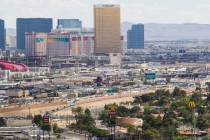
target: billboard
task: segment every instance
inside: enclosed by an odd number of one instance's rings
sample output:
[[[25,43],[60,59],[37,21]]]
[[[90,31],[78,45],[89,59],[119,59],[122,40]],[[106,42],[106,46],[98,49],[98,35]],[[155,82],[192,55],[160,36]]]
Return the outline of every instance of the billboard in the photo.
[[[145,79],[148,80],[155,80],[156,78],[156,73],[154,72],[146,72],[145,75]]]

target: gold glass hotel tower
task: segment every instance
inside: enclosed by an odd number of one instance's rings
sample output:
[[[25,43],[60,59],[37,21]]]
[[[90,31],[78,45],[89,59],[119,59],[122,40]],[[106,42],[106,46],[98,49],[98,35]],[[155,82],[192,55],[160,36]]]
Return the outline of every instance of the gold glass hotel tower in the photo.
[[[117,53],[121,53],[121,46],[120,27],[120,6],[118,5],[95,5],[94,8],[94,20],[95,38],[95,53],[98,54],[104,54]]]

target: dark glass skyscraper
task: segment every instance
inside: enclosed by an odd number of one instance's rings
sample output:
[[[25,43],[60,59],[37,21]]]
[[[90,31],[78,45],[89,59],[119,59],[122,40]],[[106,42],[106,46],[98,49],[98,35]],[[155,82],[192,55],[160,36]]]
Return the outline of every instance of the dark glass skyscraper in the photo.
[[[4,20],[0,19],[0,48],[1,50],[5,50],[5,29]]]
[[[21,50],[25,50],[25,35],[26,31],[28,33],[36,32],[43,33],[47,33],[51,32],[51,30],[53,27],[53,20],[50,18],[17,18],[16,22],[17,38],[17,49]]]
[[[132,29],[130,30],[128,30],[127,35],[127,48],[130,49],[143,49],[144,47],[144,25],[142,24],[134,24],[133,26],[132,24]]]
[[[57,24],[57,28],[61,27],[62,28],[82,28],[82,22],[78,19],[58,19]]]

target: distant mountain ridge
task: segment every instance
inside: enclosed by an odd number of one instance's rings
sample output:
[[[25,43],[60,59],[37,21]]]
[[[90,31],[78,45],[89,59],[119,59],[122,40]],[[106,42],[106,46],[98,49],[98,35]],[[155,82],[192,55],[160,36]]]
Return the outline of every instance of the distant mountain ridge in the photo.
[[[149,40],[147,41],[154,40],[197,40],[210,40],[210,24],[200,24],[194,23],[176,24],[166,24],[152,23],[149,23],[145,24],[145,40]],[[123,22],[121,25],[121,32],[125,39],[126,41],[127,39],[127,29],[128,31],[131,27],[132,23],[130,22]],[[7,35],[14,36],[16,35],[16,29],[12,28],[8,28],[7,31]]]
[[[194,23],[176,24],[164,24],[152,23],[148,23],[146,24],[145,25],[145,40],[186,40],[210,40],[210,24],[200,24]],[[127,29],[128,31],[131,27],[132,23],[128,22],[123,22],[121,25],[121,31],[122,33],[125,37],[126,39],[127,33]]]

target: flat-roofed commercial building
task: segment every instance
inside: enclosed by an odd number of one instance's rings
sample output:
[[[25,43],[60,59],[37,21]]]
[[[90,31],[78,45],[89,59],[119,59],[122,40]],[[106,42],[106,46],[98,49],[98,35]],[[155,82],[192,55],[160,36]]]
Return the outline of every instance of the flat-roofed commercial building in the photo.
[[[26,55],[29,56],[46,56],[47,54],[47,50],[46,52],[47,46],[47,34],[45,33],[25,33],[25,37],[26,51]]]
[[[94,53],[94,35],[91,33],[82,33],[84,34],[76,35],[72,36],[71,39],[71,56],[92,56]]]
[[[51,57],[66,56],[70,56],[70,34],[66,33],[48,33],[47,46],[47,56]]]
[[[94,8],[94,21],[95,39],[95,53],[98,54],[104,54],[117,53],[121,53],[121,44],[120,25],[120,6],[118,5],[95,5]]]
[[[40,56],[46,56],[51,58],[54,57],[73,56],[92,56],[94,53],[94,34],[91,32],[68,33],[60,32],[52,32],[50,33],[26,33],[25,36],[26,52],[26,56],[32,57],[35,56],[35,57]]]
[[[41,56],[54,57],[65,56],[69,56],[70,54],[70,35],[66,33],[26,33],[25,36],[26,52],[26,56],[37,57]]]
[[[81,36],[81,41],[82,45],[81,50],[81,55],[84,56],[92,56],[94,53],[94,35],[89,34],[85,34]]]

